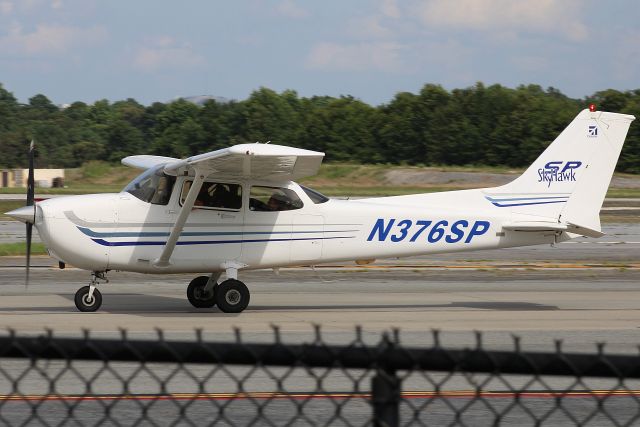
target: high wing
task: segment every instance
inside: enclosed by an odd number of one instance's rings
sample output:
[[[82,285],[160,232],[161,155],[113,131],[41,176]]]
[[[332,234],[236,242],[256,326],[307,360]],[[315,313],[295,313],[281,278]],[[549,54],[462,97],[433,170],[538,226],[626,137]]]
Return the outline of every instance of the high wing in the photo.
[[[242,179],[293,180],[317,174],[325,153],[278,145],[254,143],[252,144],[241,144],[184,159],[170,162],[165,165],[164,170],[167,174],[178,175],[189,172],[197,171],[207,176],[214,175],[221,178]]]
[[[165,164],[171,162],[176,162],[180,159],[169,157],[149,155],[136,155],[134,156],[129,156],[121,160],[122,164],[132,167],[143,169],[148,169],[156,166],[161,164]]]
[[[184,201],[170,234],[159,258],[154,261],[154,265],[158,267],[165,267],[169,265],[170,259],[202,184],[207,177],[214,176],[218,179],[258,179],[288,181],[316,174],[324,157],[324,153],[284,146],[254,143],[255,144],[240,144],[231,147],[194,156],[181,160],[157,156],[133,156],[123,159],[124,164],[137,167],[151,167],[163,164],[165,173],[172,175],[180,175],[185,174],[194,175],[194,180]]]

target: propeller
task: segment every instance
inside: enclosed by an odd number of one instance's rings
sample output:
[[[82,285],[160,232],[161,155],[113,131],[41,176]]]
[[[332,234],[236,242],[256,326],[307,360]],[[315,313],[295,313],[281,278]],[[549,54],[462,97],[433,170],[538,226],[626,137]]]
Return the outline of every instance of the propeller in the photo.
[[[27,185],[27,199],[26,206],[34,206],[34,219],[35,217],[35,206],[34,199],[35,193],[34,170],[34,158],[35,156],[34,143],[33,139],[30,144],[28,157],[29,159],[29,166]],[[25,286],[28,287],[29,282],[30,264],[32,237],[33,222],[26,222],[26,279]]]
[[[32,233],[34,224],[36,220],[36,209],[34,195],[35,197],[34,166],[35,149],[33,140],[32,139],[29,149],[29,165],[27,185],[27,199],[26,206],[4,213],[7,215],[26,224],[26,279],[25,286],[28,287],[29,280],[30,264],[32,240]]]

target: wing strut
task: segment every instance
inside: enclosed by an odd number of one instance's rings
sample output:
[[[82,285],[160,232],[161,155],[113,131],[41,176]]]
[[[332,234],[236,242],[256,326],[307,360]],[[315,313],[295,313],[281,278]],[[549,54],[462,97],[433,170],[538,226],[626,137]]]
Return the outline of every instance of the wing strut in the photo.
[[[164,247],[161,256],[153,263],[157,267],[166,267],[170,265],[169,260],[174,250],[178,240],[190,213],[193,207],[198,194],[202,186],[205,176],[203,174],[196,170],[195,178],[190,188],[181,210],[172,229],[169,237]]]

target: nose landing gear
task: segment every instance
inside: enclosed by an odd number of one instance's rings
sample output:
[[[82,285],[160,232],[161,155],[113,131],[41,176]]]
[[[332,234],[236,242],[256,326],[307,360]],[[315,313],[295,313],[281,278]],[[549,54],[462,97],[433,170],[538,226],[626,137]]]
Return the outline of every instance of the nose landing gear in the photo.
[[[102,296],[100,292],[96,287],[101,279],[108,283],[106,276],[106,272],[92,272],[90,285],[82,287],[76,292],[74,299],[75,304],[78,310],[82,312],[95,312],[101,307],[102,301]]]

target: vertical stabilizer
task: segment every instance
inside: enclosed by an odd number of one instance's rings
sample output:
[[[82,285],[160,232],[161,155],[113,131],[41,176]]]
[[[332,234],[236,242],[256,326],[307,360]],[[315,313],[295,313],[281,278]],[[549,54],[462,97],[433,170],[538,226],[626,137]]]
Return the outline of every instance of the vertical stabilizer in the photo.
[[[512,182],[503,186],[485,190],[485,197],[496,206],[510,209],[512,214],[532,220],[555,221],[572,225],[575,231],[587,235],[600,235],[599,213],[624,142],[630,123],[636,118],[630,115],[583,110],[523,174]]]
[[[591,155],[585,165],[585,170],[569,199],[562,211],[559,220],[586,230],[593,230],[597,232],[601,231],[599,214],[626,137],[630,124],[636,117],[627,115],[603,112],[596,112],[591,114],[589,129],[594,129],[597,134],[587,139]]]

